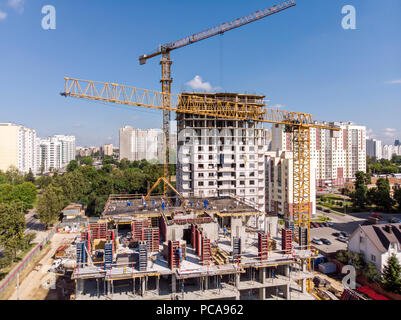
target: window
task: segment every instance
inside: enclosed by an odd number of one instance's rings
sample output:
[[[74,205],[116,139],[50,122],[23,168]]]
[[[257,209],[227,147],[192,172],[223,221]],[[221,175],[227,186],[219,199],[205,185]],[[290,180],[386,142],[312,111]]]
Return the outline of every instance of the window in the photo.
[[[371,255],[371,261],[376,262],[376,256],[375,255]]]
[[[209,173],[209,177],[214,177],[214,173]]]
[[[203,186],[205,184],[203,182],[199,182],[198,185],[199,186]]]
[[[209,181],[208,185],[211,186],[215,185],[214,184],[214,182],[213,181]]]
[[[213,160],[213,156],[211,155],[209,155],[209,160]]]

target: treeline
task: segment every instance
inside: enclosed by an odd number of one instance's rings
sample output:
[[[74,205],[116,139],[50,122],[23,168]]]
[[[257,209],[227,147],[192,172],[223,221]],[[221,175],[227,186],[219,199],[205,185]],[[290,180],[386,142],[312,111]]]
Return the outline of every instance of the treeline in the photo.
[[[34,234],[25,234],[26,225],[25,220],[25,212],[34,206],[37,194],[37,189],[33,181],[35,181],[32,171],[25,175],[20,174],[16,168],[11,168],[5,172],[0,171],[0,260],[0,268],[4,268],[12,263],[16,260],[19,251],[27,249],[30,245],[35,236]]]
[[[367,157],[367,172],[371,174],[379,174],[377,175],[386,174],[390,174],[401,173],[401,156],[398,156],[394,154],[392,157],[391,161],[386,159],[377,160],[376,157]]]
[[[67,167],[67,172],[62,175],[55,174],[53,177],[39,177],[36,182],[43,191],[38,200],[37,206],[39,219],[48,226],[59,220],[62,209],[71,202],[79,202],[87,205],[87,214],[90,216],[99,216],[103,210],[109,195],[115,193],[119,194],[123,193],[134,194],[146,194],[148,189],[152,186],[163,173],[162,167],[157,164],[152,164],[145,160],[132,162],[125,160],[119,161],[106,157],[100,170],[93,167],[93,159],[89,157],[81,158],[80,162],[73,160]],[[155,192],[161,192],[161,188]]]
[[[351,192],[350,195],[351,200],[353,203],[354,207],[357,207],[361,209],[365,209],[369,205],[374,205],[385,212],[391,212],[394,205],[398,204],[398,209],[401,210],[401,187],[396,187],[392,192],[389,182],[388,178],[379,178],[376,183],[376,187],[368,189],[367,185],[371,184],[371,179],[370,174],[358,171],[355,175],[356,179],[355,184],[355,191]]]

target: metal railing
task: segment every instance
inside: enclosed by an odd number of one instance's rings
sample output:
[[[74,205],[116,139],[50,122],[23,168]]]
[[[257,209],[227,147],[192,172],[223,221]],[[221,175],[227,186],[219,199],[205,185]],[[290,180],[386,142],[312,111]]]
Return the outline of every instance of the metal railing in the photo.
[[[50,232],[43,241],[34,247],[23,259],[16,267],[14,267],[0,283],[0,297],[5,291],[13,282],[26,267],[37,255],[39,253],[40,253],[45,244],[52,238],[57,231],[57,227],[60,225],[56,225]]]

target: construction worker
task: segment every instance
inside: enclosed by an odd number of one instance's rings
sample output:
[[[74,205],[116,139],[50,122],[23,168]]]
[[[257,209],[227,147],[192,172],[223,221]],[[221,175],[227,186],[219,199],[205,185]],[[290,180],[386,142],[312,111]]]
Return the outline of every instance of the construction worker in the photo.
[[[223,229],[224,237],[226,236],[227,229],[225,225]]]

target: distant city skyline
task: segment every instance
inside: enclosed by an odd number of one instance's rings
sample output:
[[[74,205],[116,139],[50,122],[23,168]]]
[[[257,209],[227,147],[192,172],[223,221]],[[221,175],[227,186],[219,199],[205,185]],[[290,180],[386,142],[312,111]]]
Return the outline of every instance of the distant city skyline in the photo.
[[[312,113],[317,120],[353,122],[367,127],[369,136],[382,140],[384,144],[391,144],[401,136],[401,61],[400,56],[401,0],[388,0],[385,5],[379,5],[377,0],[354,1],[350,0],[327,1],[315,0],[298,0],[295,7],[261,21],[173,52],[172,91],[176,93],[187,91],[220,90],[224,92],[265,94],[270,106],[282,105],[285,110]],[[280,2],[276,0],[232,1],[228,0],[193,2],[179,0],[143,2],[111,1],[98,0],[95,7],[90,1],[69,1],[57,2],[57,29],[45,31],[41,26],[41,8],[49,3],[44,0],[20,2],[20,11],[0,6],[7,14],[0,17],[0,36],[4,50],[0,50],[0,67],[5,77],[0,78],[0,85],[3,89],[1,101],[0,121],[16,123],[36,129],[38,136],[51,136],[60,132],[76,136],[78,145],[99,145],[107,143],[118,145],[118,129],[128,125],[139,129],[162,128],[161,111],[101,103],[62,97],[58,94],[64,89],[64,76],[90,80],[113,82],[160,91],[160,66],[157,58],[143,66],[139,66],[138,57],[149,52],[160,44],[169,42]],[[344,30],[341,25],[343,5],[355,5],[357,17],[357,30]],[[150,17],[143,12],[153,12]],[[166,26],[165,16],[170,19]]]

